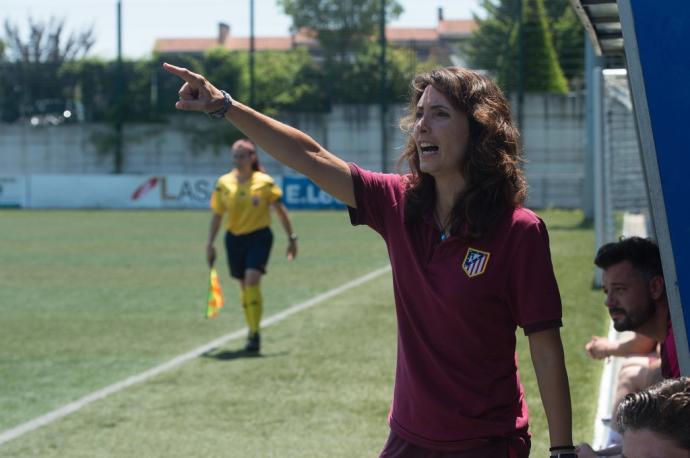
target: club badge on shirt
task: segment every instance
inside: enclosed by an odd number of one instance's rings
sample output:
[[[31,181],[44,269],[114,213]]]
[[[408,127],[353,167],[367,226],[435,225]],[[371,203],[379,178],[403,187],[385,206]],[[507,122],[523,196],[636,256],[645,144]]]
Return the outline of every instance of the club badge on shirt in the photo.
[[[469,278],[472,278],[480,275],[484,273],[488,264],[490,253],[486,252],[470,247],[469,246],[462,264],[462,268]]]

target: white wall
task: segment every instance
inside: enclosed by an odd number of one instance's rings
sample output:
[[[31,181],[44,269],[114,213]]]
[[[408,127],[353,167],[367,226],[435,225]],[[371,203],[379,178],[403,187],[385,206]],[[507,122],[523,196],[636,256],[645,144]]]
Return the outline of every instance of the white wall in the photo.
[[[565,95],[526,94],[525,99],[522,135],[526,156],[525,173],[529,186],[528,206],[539,208],[556,207],[567,208],[582,208],[582,199],[584,194],[586,141],[585,120],[585,102],[583,96]]]
[[[530,190],[528,205],[537,208],[548,207],[581,208],[583,196],[585,152],[584,97],[529,94],[525,96],[523,138],[527,160],[525,170]],[[113,156],[100,153],[95,143],[111,135],[112,129],[103,125],[83,124],[65,125],[56,127],[0,124],[0,175],[93,174],[109,174],[113,172]],[[169,124],[124,125],[124,173],[134,175],[170,174],[218,176],[231,166],[226,148],[216,152],[209,148],[196,152],[187,126],[192,125],[205,129],[214,128],[214,121],[198,115],[188,114],[174,117]],[[367,169],[382,170],[380,141],[381,137],[378,105],[364,106],[335,106],[330,114],[287,114],[278,118],[304,131],[345,160],[355,162]],[[393,172],[405,138],[397,125],[404,106],[390,106],[388,114],[388,170]],[[262,153],[262,161],[270,174],[278,176],[294,173]]]

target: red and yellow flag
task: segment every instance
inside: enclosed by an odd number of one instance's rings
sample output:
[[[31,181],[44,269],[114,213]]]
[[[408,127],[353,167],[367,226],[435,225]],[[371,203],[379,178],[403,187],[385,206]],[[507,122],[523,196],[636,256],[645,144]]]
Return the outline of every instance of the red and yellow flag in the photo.
[[[207,305],[206,314],[206,318],[213,318],[217,316],[220,310],[224,305],[224,298],[218,277],[216,269],[212,267],[210,270],[209,285]]]

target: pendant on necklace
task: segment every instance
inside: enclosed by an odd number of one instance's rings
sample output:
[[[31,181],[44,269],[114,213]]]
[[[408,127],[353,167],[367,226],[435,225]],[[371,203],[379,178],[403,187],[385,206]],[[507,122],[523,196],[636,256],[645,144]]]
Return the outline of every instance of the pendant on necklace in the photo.
[[[449,237],[449,233],[447,231],[448,223],[445,225],[441,224],[440,218],[438,216],[436,212],[434,212],[434,219],[440,230],[440,241],[444,241]]]

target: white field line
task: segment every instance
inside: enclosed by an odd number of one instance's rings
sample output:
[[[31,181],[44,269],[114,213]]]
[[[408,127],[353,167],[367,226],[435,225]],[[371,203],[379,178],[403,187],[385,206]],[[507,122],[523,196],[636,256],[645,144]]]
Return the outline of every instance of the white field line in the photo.
[[[24,434],[42,427],[71,414],[96,401],[173,369],[214,349],[230,341],[246,336],[247,329],[243,328],[212,341],[198,348],[176,357],[160,365],[94,392],[53,411],[0,433],[0,444],[8,442]],[[262,321],[262,327],[267,327],[283,320],[290,316],[365,283],[389,271],[391,266],[385,266],[316,296],[302,303],[293,305],[282,311],[273,315]]]

